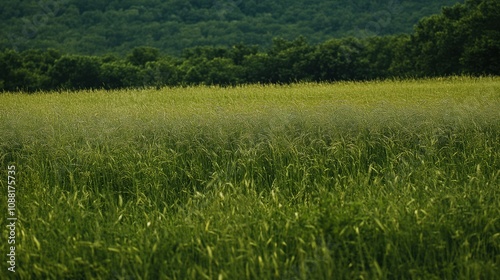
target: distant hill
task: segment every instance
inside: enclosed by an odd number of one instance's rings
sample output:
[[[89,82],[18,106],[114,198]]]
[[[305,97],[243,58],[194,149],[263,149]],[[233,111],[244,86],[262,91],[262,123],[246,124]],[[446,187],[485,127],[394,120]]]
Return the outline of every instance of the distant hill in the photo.
[[[120,0],[108,1],[94,0],[82,1],[72,0],[30,1],[13,0],[4,2],[0,8],[0,49],[15,49],[20,51],[33,48],[41,49],[54,48],[69,53],[100,55],[111,52],[123,55],[138,46],[149,46],[157,48],[168,54],[178,54],[184,49],[196,46],[227,46],[241,43],[248,45],[270,46],[274,37],[293,39],[301,35],[311,43],[318,43],[334,37],[362,37],[406,33],[410,33],[419,19],[440,12],[442,6],[449,6],[462,1],[450,0],[359,0],[355,1],[341,0],[322,1],[318,0],[265,0],[214,0],[210,1],[196,0],[170,0],[166,1],[154,0]]]

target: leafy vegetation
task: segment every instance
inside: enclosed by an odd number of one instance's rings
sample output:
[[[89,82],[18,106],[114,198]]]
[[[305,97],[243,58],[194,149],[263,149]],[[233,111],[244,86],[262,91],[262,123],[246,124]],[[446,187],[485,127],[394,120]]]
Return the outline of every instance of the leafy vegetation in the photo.
[[[443,76],[462,71],[477,74],[493,74],[500,75],[500,31],[498,27],[500,20],[500,2],[493,0],[468,0],[462,5],[444,8],[441,14],[422,19],[417,26],[406,51],[415,57],[413,61],[416,73],[424,73],[430,76]]]
[[[226,47],[238,44],[268,46],[276,36],[291,40],[303,35],[314,44],[322,42],[333,37],[362,36],[359,30],[368,30],[376,35],[387,35],[411,32],[413,26],[419,19],[439,12],[442,6],[456,4],[456,0],[433,1],[429,0],[414,0],[402,1],[382,0],[370,1],[366,0],[350,1],[345,0],[325,1],[315,0],[309,1],[243,0],[186,1],[174,0],[162,1],[158,0],[136,1],[96,1],[59,0],[39,1],[11,1],[3,4],[0,10],[0,24],[2,28],[0,39],[0,49],[10,48],[22,51],[35,48],[40,49],[52,48],[66,51],[71,54],[104,55],[110,52],[125,55],[133,48],[145,45],[159,49],[170,55],[179,55],[184,49],[200,46],[222,46]]]
[[[0,95],[0,157],[4,176],[8,165],[16,164],[18,197],[17,276],[21,279],[202,279],[381,279],[493,279],[500,274],[500,80],[496,78],[460,78],[389,82],[318,84],[297,84],[285,86],[199,87],[109,91],[93,91]],[[7,252],[7,242],[1,242],[0,251]],[[7,180],[1,179],[0,186],[5,191]],[[1,203],[0,212],[7,213],[6,204]],[[2,279],[9,272],[2,269]],[[8,236],[5,226],[1,235]]]
[[[475,1],[471,0],[443,10],[442,14],[423,19],[417,25],[413,34],[381,37],[369,36],[358,38],[331,39],[319,44],[311,45],[304,36],[291,41],[277,37],[269,48],[263,49],[257,46],[238,44],[231,47],[197,47],[184,50],[180,57],[164,55],[159,49],[148,47],[133,48],[124,58],[110,54],[100,56],[90,56],[63,54],[55,50],[28,50],[20,53],[10,50],[0,53],[0,91],[30,91],[60,89],[82,89],[99,88],[112,89],[134,87],[155,87],[189,85],[223,85],[283,83],[354,80],[368,80],[415,77],[437,77],[453,75],[500,75],[500,34],[496,25],[500,20],[500,2],[492,0]]]

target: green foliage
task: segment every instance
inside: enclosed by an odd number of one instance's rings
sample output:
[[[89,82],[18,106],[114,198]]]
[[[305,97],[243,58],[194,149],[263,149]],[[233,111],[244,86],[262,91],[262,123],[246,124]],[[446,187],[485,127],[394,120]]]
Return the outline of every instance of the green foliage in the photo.
[[[311,71],[312,65],[310,65],[310,55],[314,49],[314,48],[307,43],[304,37],[300,37],[293,41],[290,41],[280,38],[274,40],[272,46],[268,52],[268,65],[265,70],[268,71],[268,75],[269,82],[276,83],[287,83],[301,81],[311,80]]]
[[[342,39],[331,39],[315,45],[311,44],[302,35],[291,41],[280,37],[274,39],[271,46],[265,49],[240,43],[230,47],[202,46],[184,49],[180,57],[176,58],[165,55],[158,49],[147,46],[134,48],[124,59],[110,54],[100,57],[76,55],[61,55],[54,51],[26,51],[19,54],[9,50],[1,53],[0,91],[30,91],[62,88],[71,89],[94,88],[155,87],[202,84],[223,86],[256,83],[291,83],[303,81],[324,81],[371,80],[392,78],[449,76],[466,74],[475,76],[500,74],[500,34],[495,25],[500,19],[500,6],[497,1],[470,1],[443,9],[441,14],[422,19],[412,35],[371,36],[367,33],[361,37],[346,37]],[[372,23],[380,28],[386,26],[387,19]]]
[[[364,55],[366,47],[365,43],[355,38],[349,38],[345,39],[332,39],[320,45],[315,54],[314,59],[315,69],[317,73],[317,80],[323,81],[350,80],[357,80],[366,79],[368,67],[368,62]]]
[[[155,62],[148,62],[143,70],[144,81],[144,85],[157,86],[155,87],[170,86],[174,86],[179,84],[181,78],[179,71],[180,71],[176,66],[175,62],[168,60],[163,60]]]
[[[500,53],[500,31],[498,31],[498,22],[500,22],[500,3],[495,0],[469,0],[462,4],[457,4],[452,7],[443,9],[442,14],[427,18],[419,22],[411,39],[410,48],[414,63],[415,74],[421,76],[440,76],[461,73],[480,75],[488,74],[499,75],[500,71],[499,57]]]
[[[443,5],[453,5],[457,0],[432,1],[428,0],[393,1],[385,0],[370,1],[366,0],[349,1],[345,0],[326,1],[316,0],[309,1],[287,0],[252,1],[230,0],[204,1],[157,0],[139,1],[83,1],[72,0],[33,1],[10,1],[2,6],[0,13],[0,24],[2,28],[0,39],[0,51],[7,48],[22,51],[32,48],[43,49],[48,47],[63,50],[71,54],[100,55],[111,52],[126,56],[134,47],[148,46],[160,49],[169,55],[178,55],[185,49],[197,46],[231,46],[241,43],[248,45],[270,46],[273,38],[280,36],[288,40],[292,40],[302,35],[315,44],[337,37],[354,36],[361,37],[363,32],[378,35],[387,35],[411,32],[413,25],[421,18],[438,12]]]
[[[8,164],[16,166],[17,234],[16,239],[16,278],[21,279],[406,279],[495,279],[500,272],[500,141],[500,78],[455,78],[445,79],[364,83],[298,84],[289,86],[199,87],[177,87],[164,89],[64,92],[27,95],[17,94],[0,94],[0,161],[5,179]],[[0,251],[7,252],[8,242],[1,242]],[[10,272],[3,268],[0,278],[8,278]],[[0,212],[7,213],[7,203],[1,203]],[[6,179],[0,181],[0,188],[7,190]],[[146,67],[156,67],[158,62],[150,62]]]
[[[154,48],[148,47],[141,47],[139,48],[135,48],[133,49],[131,54],[127,57],[127,60],[134,65],[139,66],[145,66],[147,62],[157,61],[159,58],[159,50]]]
[[[136,66],[126,62],[122,61],[113,61],[101,64],[100,75],[99,79],[102,83],[104,88],[109,89],[115,89],[133,87],[139,85],[141,81],[140,78],[140,68]]]
[[[29,50],[22,53],[18,53],[11,50],[0,53],[0,90],[16,91],[19,90],[32,91],[50,89],[51,85],[50,77],[48,73],[61,55],[58,51],[50,49],[46,51]]]
[[[76,55],[65,55],[54,62],[54,66],[49,70],[49,75],[54,83],[53,87],[57,87],[69,89],[83,89],[98,88],[102,87],[100,76],[101,61],[96,57],[82,56]]]

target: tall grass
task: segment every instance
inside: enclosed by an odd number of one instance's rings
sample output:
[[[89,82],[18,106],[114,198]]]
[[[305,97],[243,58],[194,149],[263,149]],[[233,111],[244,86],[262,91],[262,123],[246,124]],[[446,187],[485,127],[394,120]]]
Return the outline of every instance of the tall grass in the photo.
[[[496,78],[458,78],[438,80],[326,84],[300,84],[288,86],[247,86],[231,88],[196,87],[147,90],[99,91],[0,95],[0,157],[5,175],[9,164],[16,164],[18,193],[17,278],[24,279],[433,279],[495,279],[500,273],[500,80]],[[2,265],[1,277],[14,276]],[[7,253],[8,244],[3,237],[0,250]],[[6,175],[0,181],[6,198]],[[7,213],[7,207],[2,202],[0,213]],[[8,236],[5,226],[1,236]]]

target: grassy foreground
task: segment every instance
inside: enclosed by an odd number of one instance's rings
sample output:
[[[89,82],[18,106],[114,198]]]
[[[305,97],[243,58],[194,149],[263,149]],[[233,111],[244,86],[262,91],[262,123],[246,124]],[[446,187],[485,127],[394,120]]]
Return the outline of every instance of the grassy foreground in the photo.
[[[37,279],[496,279],[500,272],[500,78],[453,78],[443,80],[326,84],[302,84],[287,86],[249,86],[233,88],[210,88],[204,87],[106,92],[49,93],[30,95],[0,94],[0,138],[2,235],[0,246],[2,261],[0,278]],[[8,271],[7,176],[9,164],[16,166],[16,273]]]

